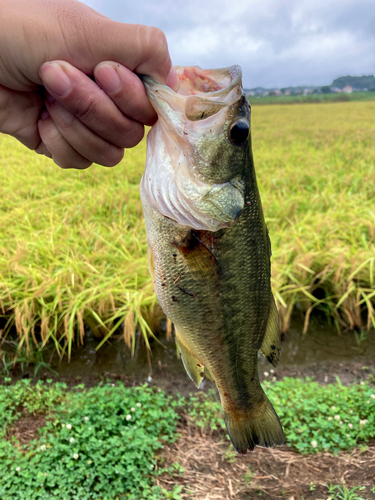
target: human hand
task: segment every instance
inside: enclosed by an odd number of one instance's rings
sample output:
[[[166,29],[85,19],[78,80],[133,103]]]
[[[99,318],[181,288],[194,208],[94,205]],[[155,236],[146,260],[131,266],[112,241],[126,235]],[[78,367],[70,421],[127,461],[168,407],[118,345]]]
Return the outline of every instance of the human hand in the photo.
[[[50,157],[62,168],[86,168],[94,162],[107,166],[113,166],[121,160],[124,148],[132,147],[139,143],[144,133],[144,124],[151,125],[157,118],[148,100],[142,83],[135,73],[147,74],[177,90],[178,78],[171,62],[164,34],[156,28],[115,22],[75,0],[56,1],[38,0],[0,0],[0,21],[2,28],[0,35],[0,131],[14,136],[29,148]],[[90,79],[93,74],[97,83]]]

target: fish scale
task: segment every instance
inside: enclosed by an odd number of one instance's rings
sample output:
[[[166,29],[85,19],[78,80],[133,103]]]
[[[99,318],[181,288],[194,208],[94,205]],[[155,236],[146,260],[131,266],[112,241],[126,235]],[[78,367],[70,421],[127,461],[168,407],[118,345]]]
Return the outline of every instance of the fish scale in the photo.
[[[259,194],[252,157],[250,135],[238,145],[231,143],[228,133],[240,122],[242,132],[245,124],[249,122],[249,105],[239,90],[238,71],[232,70],[230,85],[212,93],[204,93],[204,99],[220,96],[220,108],[215,114],[210,107],[211,117],[201,120],[197,130],[196,117],[193,125],[180,110],[185,102],[172,91],[150,79],[145,79],[146,90],[159,116],[154,142],[151,130],[148,141],[149,160],[141,185],[141,194],[149,246],[149,264],[157,297],[165,313],[175,326],[177,340],[183,361],[190,377],[198,386],[206,372],[218,388],[228,432],[235,448],[242,454],[258,445],[271,446],[283,443],[283,433],[278,417],[259,383],[257,362],[259,349],[276,366],[280,352],[280,340],[277,311],[272,295],[270,281],[270,245]],[[185,195],[184,202],[194,214],[191,225],[180,224],[178,212],[162,212],[171,208],[171,203],[159,204],[161,194],[167,202],[172,185],[174,199]],[[224,158],[220,176],[229,181],[240,172],[241,178],[231,185],[223,184],[225,189],[217,188],[210,173],[209,157]],[[189,131],[182,136],[180,147],[185,151],[186,165],[173,164],[173,153],[178,146],[176,133],[179,129]],[[242,197],[242,205],[237,212],[226,206],[230,189],[238,189]],[[204,185],[194,177],[197,154],[206,176]],[[217,150],[208,155],[204,153],[205,136],[209,138],[207,144],[212,148],[216,138]],[[166,101],[184,123],[173,123],[176,119],[166,105]],[[186,173],[180,186],[179,168],[185,168]],[[238,203],[240,196],[236,191],[230,203]],[[199,106],[199,87],[195,95],[194,105]],[[155,158],[159,161],[158,169],[153,170]],[[184,190],[194,195],[190,199],[184,194]],[[158,146],[164,152],[162,157],[158,156]],[[213,69],[208,77],[218,77]],[[158,197],[156,202],[151,194],[156,192]],[[166,154],[170,142],[171,155]],[[188,212],[184,211],[184,222]],[[231,212],[233,219],[228,222]],[[189,145],[192,151],[189,157]]]

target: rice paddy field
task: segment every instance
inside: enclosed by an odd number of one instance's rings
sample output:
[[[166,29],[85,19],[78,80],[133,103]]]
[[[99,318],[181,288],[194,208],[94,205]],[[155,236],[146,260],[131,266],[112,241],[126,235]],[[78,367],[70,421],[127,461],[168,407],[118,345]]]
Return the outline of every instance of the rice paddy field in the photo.
[[[28,150],[11,137],[0,134],[0,330],[2,339],[16,336],[19,347],[38,348],[52,342],[60,356],[70,355],[73,345],[82,343],[88,327],[104,341],[112,336],[122,336],[129,347],[135,347],[135,330],[141,331],[145,343],[155,333],[162,315],[153,291],[147,265],[147,244],[139,192],[139,184],[144,166],[146,146],[144,141],[137,148],[127,151],[121,164],[112,169],[94,166],[85,171],[61,170],[51,161]],[[254,106],[252,112],[252,138],[257,176],[273,250],[272,282],[284,333],[289,328],[293,312],[302,313],[305,323],[304,331],[308,336],[310,315],[319,312],[332,325],[333,335],[347,329],[366,331],[375,326],[375,101],[337,103]]]

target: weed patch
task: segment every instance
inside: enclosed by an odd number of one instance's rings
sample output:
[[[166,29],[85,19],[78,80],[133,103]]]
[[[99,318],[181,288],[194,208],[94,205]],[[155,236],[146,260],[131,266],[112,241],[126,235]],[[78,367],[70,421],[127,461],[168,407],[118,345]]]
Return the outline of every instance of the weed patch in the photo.
[[[113,499],[124,498],[138,500],[145,498],[154,500],[165,497],[162,488],[155,486],[155,477],[166,470],[157,467],[156,452],[177,438],[176,427],[178,416],[173,408],[174,404],[164,393],[147,387],[126,388],[121,384],[103,385],[87,390],[81,385],[68,392],[64,384],[38,384],[34,386],[28,381],[23,381],[11,386],[0,386],[0,429],[4,429],[0,445],[0,472],[2,479],[0,487],[0,496],[3,500],[56,498],[56,491],[60,500]],[[44,413],[46,421],[45,426],[39,429],[39,437],[21,445],[14,432],[10,440],[4,440],[6,429],[15,427],[21,415],[17,410],[21,405],[30,413]],[[179,498],[176,491],[169,498]]]

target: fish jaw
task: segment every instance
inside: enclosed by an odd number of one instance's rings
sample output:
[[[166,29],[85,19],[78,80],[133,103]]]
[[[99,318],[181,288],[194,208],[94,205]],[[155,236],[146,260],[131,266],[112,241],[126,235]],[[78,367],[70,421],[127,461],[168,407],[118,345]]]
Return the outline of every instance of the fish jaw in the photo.
[[[248,136],[240,145],[231,142],[230,131],[237,122],[241,121],[245,128],[250,126],[250,107],[242,92],[240,67],[235,66],[224,70],[202,70],[196,67],[186,68],[176,68],[181,80],[181,93],[176,93],[172,90],[148,77],[143,78],[147,93],[158,114],[158,120],[148,135],[148,140],[146,167],[141,184],[142,198],[157,209],[165,216],[194,229],[214,231],[228,227],[236,222],[244,206],[244,172],[249,144]]]

